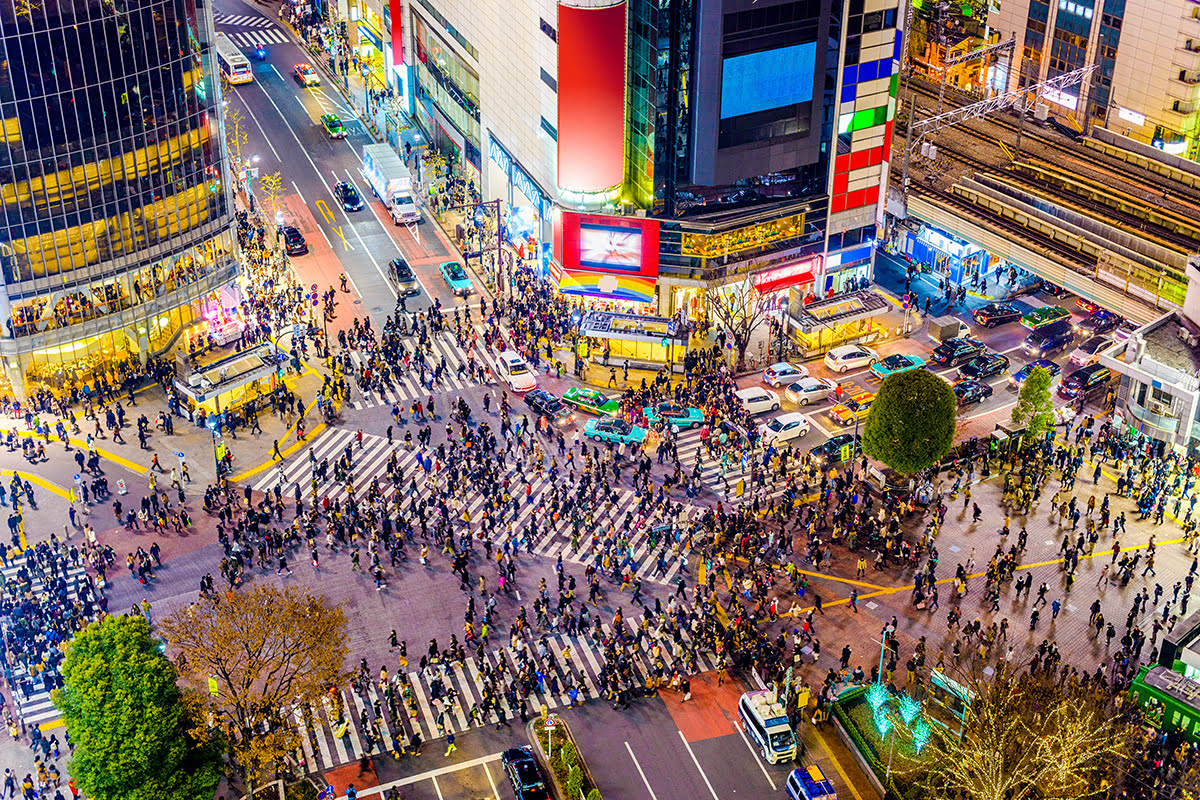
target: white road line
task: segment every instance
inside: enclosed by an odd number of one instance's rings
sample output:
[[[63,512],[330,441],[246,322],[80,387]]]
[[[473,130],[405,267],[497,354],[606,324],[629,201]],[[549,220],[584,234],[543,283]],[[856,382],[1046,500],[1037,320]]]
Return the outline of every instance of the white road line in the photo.
[[[495,782],[490,772],[489,766],[484,762],[483,767],[492,790],[495,800],[500,800],[500,796]]]
[[[441,791],[436,777],[434,777],[431,779],[439,800],[444,800],[444,797]]]
[[[458,771],[484,765],[491,762],[500,760],[502,754],[497,753],[485,756],[435,769],[421,774],[406,777],[391,782],[359,791],[359,797],[364,798],[374,795],[382,795],[394,788],[410,785],[428,780],[436,780],[438,776],[448,775]]]
[[[625,746],[637,770],[643,781],[652,800],[657,800],[657,796],[650,785],[646,776],[628,741],[626,741]]]
[[[307,205],[302,193],[297,184],[293,180],[292,184],[297,194],[305,205]]]
[[[714,800],[720,800],[712,785],[689,744],[680,730],[679,735],[690,755],[697,769],[700,773],[706,784]],[[768,774],[768,780],[772,786],[772,790],[778,790],[775,784]],[[766,774],[765,768],[763,773]]]
[[[740,724],[735,723],[734,726],[751,753],[755,761],[758,765],[774,791],[777,787],[760,758],[759,753],[755,750],[746,736]]]
[[[249,103],[242,99],[239,94],[239,99],[241,99],[245,109],[259,129],[263,139],[268,145],[278,162],[283,163],[281,158],[271,142],[271,137],[268,136],[265,130],[252,110]]]

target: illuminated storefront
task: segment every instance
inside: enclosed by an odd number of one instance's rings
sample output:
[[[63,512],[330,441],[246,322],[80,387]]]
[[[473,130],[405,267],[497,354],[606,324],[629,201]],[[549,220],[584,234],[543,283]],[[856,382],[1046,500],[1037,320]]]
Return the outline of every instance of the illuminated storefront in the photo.
[[[888,310],[889,304],[885,298],[871,291],[860,291],[805,303],[806,293],[795,287],[791,292],[788,308],[790,335],[803,355],[810,356],[818,355],[836,346],[853,343],[868,344],[888,337],[888,330],[876,319]]]
[[[561,293],[584,298],[584,307],[640,314],[657,314],[658,238],[658,221],[645,218],[582,214],[555,209],[553,213],[553,259],[550,264],[550,278]]]
[[[592,310],[584,313],[577,326],[578,335],[587,342],[581,343],[580,355],[590,355],[593,363],[603,364],[605,352],[611,365],[619,365],[626,359],[644,363],[674,363],[682,360],[687,351],[691,329],[670,318]]]
[[[221,132],[219,86],[214,85],[211,31],[195,5],[179,0],[125,8],[116,16],[58,4],[32,4],[19,21],[0,25],[0,87],[0,108],[6,169],[0,176],[0,268],[4,283],[0,296],[0,355],[4,368],[0,393],[24,398],[42,386],[61,392],[103,375],[118,379],[121,365],[141,362],[170,348],[201,316],[201,299],[217,295],[238,276],[231,231],[233,223]],[[15,75],[72,75],[67,82],[13,80]]]
[[[413,23],[415,54],[414,66],[416,119],[422,127],[431,143],[450,155],[457,169],[479,186],[482,168],[482,138],[479,103],[479,76],[455,51],[454,47],[444,41],[414,8]]]
[[[919,232],[901,231],[900,250],[912,261],[929,266],[934,273],[946,278],[951,284],[958,285],[986,276],[1002,265],[1002,260],[993,260],[988,252],[951,234],[929,225],[922,224]]]

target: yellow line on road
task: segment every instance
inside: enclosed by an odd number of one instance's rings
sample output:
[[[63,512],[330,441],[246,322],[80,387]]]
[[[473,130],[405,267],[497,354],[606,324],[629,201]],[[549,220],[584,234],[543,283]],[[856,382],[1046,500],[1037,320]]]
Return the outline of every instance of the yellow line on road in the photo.
[[[848,776],[826,742],[824,736],[820,727],[816,726],[810,727],[815,733],[822,748],[828,759],[834,766],[836,771],[849,788],[856,800],[862,800],[864,799]]]
[[[16,471],[8,469],[0,470],[0,476],[10,477],[17,473],[23,478],[65,499],[69,500],[71,495],[70,491],[37,475],[24,471]]]

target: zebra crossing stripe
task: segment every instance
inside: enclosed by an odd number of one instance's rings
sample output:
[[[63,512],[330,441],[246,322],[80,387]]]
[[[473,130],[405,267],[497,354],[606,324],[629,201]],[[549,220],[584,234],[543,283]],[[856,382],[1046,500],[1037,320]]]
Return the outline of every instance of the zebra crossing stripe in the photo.
[[[272,20],[266,17],[251,15],[235,15],[217,14],[213,16],[215,24],[223,26],[262,27],[269,27],[273,25]]]

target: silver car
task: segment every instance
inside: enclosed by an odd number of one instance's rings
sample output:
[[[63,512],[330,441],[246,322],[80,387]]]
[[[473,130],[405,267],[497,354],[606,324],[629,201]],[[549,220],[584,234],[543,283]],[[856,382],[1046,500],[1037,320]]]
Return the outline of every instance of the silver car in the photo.
[[[836,391],[837,383],[829,378],[807,377],[791,384],[785,392],[785,397],[789,402],[802,406],[824,402]]]

